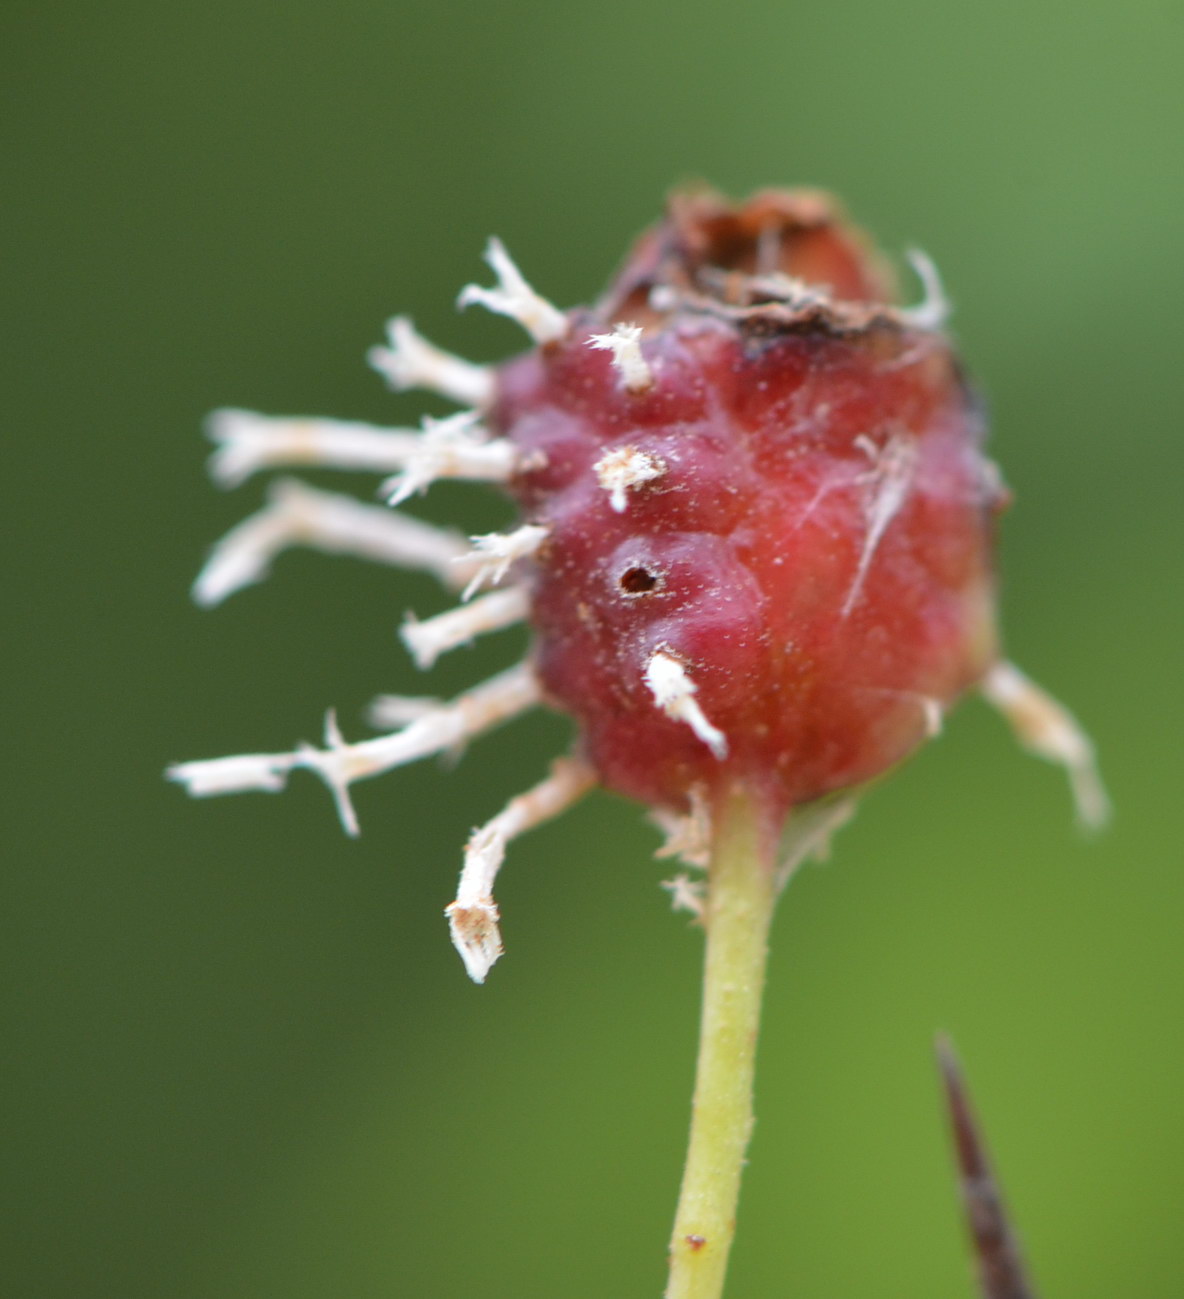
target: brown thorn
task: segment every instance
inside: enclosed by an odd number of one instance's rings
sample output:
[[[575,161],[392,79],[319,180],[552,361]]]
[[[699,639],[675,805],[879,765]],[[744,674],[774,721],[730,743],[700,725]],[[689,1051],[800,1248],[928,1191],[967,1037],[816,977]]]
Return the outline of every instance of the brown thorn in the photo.
[[[971,1107],[960,1064],[948,1037],[939,1033],[935,1040],[935,1050],[944,1088],[962,1196],[976,1259],[979,1284],[983,1299],[1036,1299],[1036,1293],[1028,1279],[1017,1239],[1009,1226],[999,1186],[992,1170],[981,1131]]]

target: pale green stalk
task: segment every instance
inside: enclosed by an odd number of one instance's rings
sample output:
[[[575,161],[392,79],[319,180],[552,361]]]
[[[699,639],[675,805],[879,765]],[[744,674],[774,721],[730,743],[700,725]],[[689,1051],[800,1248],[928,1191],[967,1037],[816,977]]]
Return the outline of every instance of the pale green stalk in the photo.
[[[776,841],[747,797],[739,792],[717,809],[703,919],[707,935],[701,1030],[689,1147],[670,1250],[670,1277],[665,1299],[720,1299],[733,1235],[741,1173],[753,1123],[753,1070],[767,955],[769,926],[778,891],[774,858]]]

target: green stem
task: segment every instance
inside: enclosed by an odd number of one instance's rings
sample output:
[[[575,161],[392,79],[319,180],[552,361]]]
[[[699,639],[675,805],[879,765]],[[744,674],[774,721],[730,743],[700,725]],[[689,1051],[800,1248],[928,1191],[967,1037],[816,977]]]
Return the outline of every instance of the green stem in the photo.
[[[665,1299],[720,1299],[729,1253],[733,1238],[741,1172],[753,1122],[752,1091],[755,1052],[766,964],[769,927],[777,894],[774,864],[775,839],[749,799],[739,792],[717,808],[704,916],[707,938],[701,1029],[689,1148],[670,1249],[670,1277]]]

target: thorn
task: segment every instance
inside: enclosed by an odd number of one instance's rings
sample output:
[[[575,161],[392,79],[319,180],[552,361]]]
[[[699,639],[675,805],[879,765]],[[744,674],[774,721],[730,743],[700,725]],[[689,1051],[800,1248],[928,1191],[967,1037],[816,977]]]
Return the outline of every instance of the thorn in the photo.
[[[922,302],[913,307],[899,309],[897,314],[912,326],[923,329],[939,329],[946,323],[951,311],[937,267],[931,258],[920,249],[908,249],[906,257],[921,283],[923,293]]]
[[[656,704],[672,719],[685,722],[699,739],[705,743],[717,759],[722,761],[728,754],[728,744],[725,735],[708,721],[694,697],[698,689],[689,676],[682,662],[666,649],[660,648],[650,656],[645,669],[645,681],[653,696]]]
[[[1079,824],[1086,830],[1098,830],[1109,820],[1111,805],[1097,768],[1094,747],[1087,734],[1070,712],[1011,663],[1003,661],[992,666],[980,685],[981,695],[1004,715],[1020,745],[1035,755],[1062,766],[1068,774]]]
[[[950,1040],[943,1034],[937,1034],[935,1050],[944,1089],[963,1201],[976,1258],[978,1278],[983,1299],[1036,1299],[1028,1278],[1018,1242],[1008,1223],[998,1183],[992,1170],[980,1127],[972,1110],[962,1071]]]
[[[610,507],[617,513],[623,513],[627,506],[627,491],[662,477],[667,471],[667,466],[663,460],[633,446],[624,446],[609,451],[598,460],[594,467],[600,486],[609,494]]]
[[[494,372],[489,368],[468,362],[431,344],[416,331],[409,316],[397,316],[387,323],[389,347],[374,346],[367,354],[368,363],[383,376],[395,391],[417,388],[432,391],[466,406],[485,408],[492,403],[495,387]]]
[[[611,351],[611,364],[617,370],[625,389],[631,393],[638,394],[651,388],[655,381],[653,370],[643,357],[640,344],[643,331],[641,326],[618,322],[610,333],[593,335],[587,341],[587,345],[595,349]]]
[[[464,287],[458,299],[460,309],[476,303],[497,314],[505,315],[520,324],[540,346],[565,338],[569,331],[569,322],[564,314],[534,291],[513,262],[499,239],[490,238],[484,257],[497,276],[497,285],[490,290],[473,284]]]

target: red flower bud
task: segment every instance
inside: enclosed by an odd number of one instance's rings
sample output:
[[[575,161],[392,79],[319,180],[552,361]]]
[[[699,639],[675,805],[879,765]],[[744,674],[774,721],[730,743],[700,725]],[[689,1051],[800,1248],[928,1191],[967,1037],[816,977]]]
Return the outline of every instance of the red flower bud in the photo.
[[[518,320],[537,347],[497,369],[470,364],[429,344],[400,316],[370,360],[396,388],[425,387],[472,407],[415,432],[326,419],[277,419],[230,409],[213,416],[213,477],[232,487],[259,469],[294,463],[397,472],[387,486],[394,505],[444,477],[504,483],[526,515],[516,530],[471,539],[388,509],[281,480],[267,505],[219,542],[193,588],[199,603],[213,604],[263,576],[278,551],[298,543],[432,572],[462,593],[459,608],[403,627],[403,639],[421,667],[471,638],[529,618],[537,634],[531,659],[448,703],[387,695],[371,715],[391,733],[348,744],[330,711],[323,746],[179,764],[168,773],[197,796],[283,788],[292,770],[313,770],[330,786],[346,831],[359,832],[349,793],[353,782],[461,745],[546,699],[579,723],[578,752],[471,837],[449,923],[470,974],[480,981],[501,951],[492,887],[508,841],[570,805],[597,781],[652,806],[672,833],[666,850],[699,862],[712,805],[738,784],[774,826],[793,808],[874,780],[938,730],[946,708],[973,684],[1009,718],[1023,744],[1069,769],[1082,820],[1095,825],[1107,811],[1090,744],[1069,714],[997,654],[992,564],[993,518],[1007,501],[996,467],[982,455],[983,420],[943,329],[944,303],[933,265],[914,254],[926,299],[916,308],[898,306],[889,268],[824,195],[795,191],[762,193],[738,208],[707,192],[676,196],[665,220],[640,239],[606,296],[595,308],[564,313],[535,293],[496,239],[486,253],[498,283],[460,296]],[[850,811],[845,799],[800,819],[788,869]],[[671,880],[677,905],[696,905],[693,885]],[[510,585],[467,602],[482,586]]]
[[[894,305],[890,274],[830,201],[814,193],[764,193],[737,208],[708,193],[675,197],[666,220],[641,238],[606,297],[592,310],[573,313],[570,333],[502,367],[490,423],[524,453],[512,488],[529,520],[549,530],[533,561],[532,621],[537,633],[536,666],[548,698],[578,719],[587,756],[605,785],[650,804],[683,808],[691,788],[742,781],[777,812],[878,776],[932,735],[946,706],[983,675],[996,656],[992,563],[993,519],[1005,500],[996,469],[982,456],[983,419],[938,322]],[[654,658],[685,685],[686,709],[655,706]],[[617,348],[588,345],[619,320],[643,327],[640,337]],[[628,345],[636,352],[632,383],[619,355]]]

